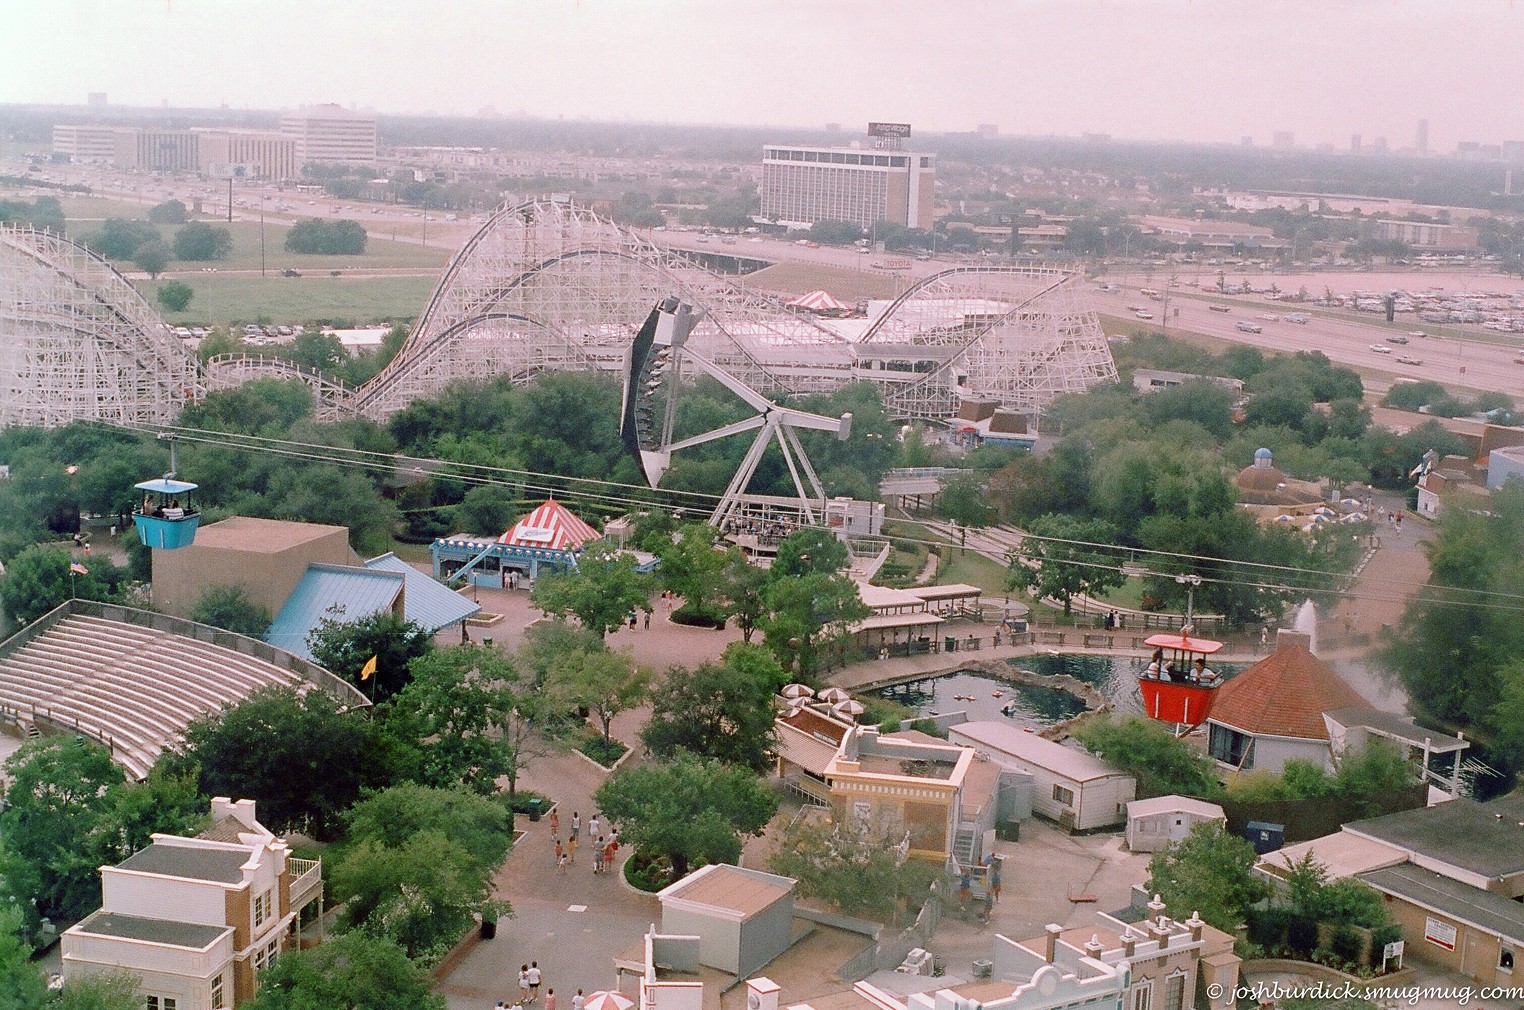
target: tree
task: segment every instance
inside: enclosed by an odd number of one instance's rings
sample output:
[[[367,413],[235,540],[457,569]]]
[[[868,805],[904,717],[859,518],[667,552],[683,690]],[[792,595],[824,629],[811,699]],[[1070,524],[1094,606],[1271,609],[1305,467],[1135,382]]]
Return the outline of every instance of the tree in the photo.
[[[937,499],[937,511],[944,517],[966,528],[977,528],[989,525],[993,511],[987,504],[989,498],[986,475],[979,473],[966,473],[950,479],[944,483]]]
[[[621,839],[630,842],[640,854],[668,857],[676,877],[683,877],[694,863],[735,862],[741,854],[741,834],[759,835],[776,811],[778,800],[751,771],[682,753],[670,762],[635,765],[616,772],[596,791],[595,802],[621,830]]]
[[[167,244],[156,238],[141,244],[136,250],[133,256],[134,263],[152,279],[156,279],[164,271],[170,260],[170,250]],[[156,295],[158,303],[169,311],[182,311],[189,304],[191,293],[189,286],[179,282],[169,282],[160,288]]]
[[[480,865],[471,853],[441,830],[430,829],[415,833],[398,845],[384,845],[369,839],[349,847],[333,866],[331,881],[334,898],[345,903],[346,924],[370,936],[389,938],[413,959],[431,963],[447,952],[472,921],[472,913],[481,908],[488,898],[490,868]]]
[[[817,573],[773,579],[766,592],[768,614],[761,624],[767,645],[785,668],[791,667],[801,676],[812,676],[822,665],[829,667],[831,658],[849,635],[852,625],[872,612],[862,603],[855,583],[846,577]]]
[[[238,704],[191,723],[180,746],[162,759],[168,772],[195,771],[203,795],[249,797],[257,800],[261,821],[276,831],[301,830],[323,840],[337,835],[340,813],[354,803],[364,789],[386,781],[390,771],[374,739],[373,726],[358,713],[341,711],[333,700],[321,690],[299,692],[289,687],[260,690]]]
[[[331,1010],[336,1007],[362,1007],[368,1010],[445,1010],[446,998],[433,992],[430,978],[424,967],[408,958],[406,951],[388,939],[358,932],[339,936],[314,949],[291,952],[281,957],[260,979],[258,994],[244,1006],[245,1010]]]
[[[308,645],[314,660],[329,671],[353,684],[377,701],[384,701],[399,692],[410,680],[409,665],[416,659],[428,653],[433,647],[432,637],[424,628],[383,610],[354,621],[342,620],[342,613],[323,617],[309,636]],[[376,672],[367,680],[361,680],[362,669],[373,656],[377,659]]]
[[[66,982],[55,1000],[47,1005],[48,1010],[141,1010],[145,1002],[139,992],[142,978],[124,971],[114,971],[104,974],[89,974],[72,978]]]
[[[458,530],[496,537],[510,527],[519,511],[516,498],[509,489],[496,485],[480,485],[470,489],[455,509],[455,525]]]
[[[0,601],[6,613],[19,624],[28,624],[71,598],[99,601],[109,598],[109,586],[94,572],[111,564],[103,558],[92,560],[85,575],[70,570],[75,560],[65,548],[39,544],[26,549],[10,561],[0,582]]]
[[[653,696],[652,714],[640,736],[649,751],[661,758],[669,758],[682,751],[762,772],[768,767],[774,729],[774,687],[729,664],[704,663],[693,669],[676,666],[670,668]]]
[[[726,552],[724,565],[719,574],[719,595],[723,598],[725,611],[741,632],[743,643],[750,644],[753,636],[767,612],[765,591],[770,579],[768,571],[751,562],[739,548],[733,546]]]
[[[1190,910],[1215,927],[1232,933],[1242,921],[1244,910],[1265,896],[1268,887],[1251,872],[1258,857],[1247,841],[1230,834],[1216,821],[1197,825],[1185,839],[1171,844],[1150,859],[1148,890],[1159,894],[1168,907],[1178,916]]]
[[[770,571],[774,579],[793,578],[811,574],[834,574],[847,566],[849,559],[845,544],[832,533],[822,529],[806,528],[793,533],[780,542]]]
[[[147,215],[149,221],[158,224],[184,224],[187,219],[187,209],[184,203],[177,199],[172,199],[150,208]]]
[[[808,818],[793,822],[768,860],[771,871],[797,879],[801,896],[827,901],[844,914],[866,916],[878,922],[897,922],[902,909],[913,915],[925,903],[939,869],[924,860],[904,858],[899,849],[905,833],[903,824],[869,824],[853,818],[832,822],[822,818]]]
[[[813,223],[809,230],[810,238],[818,243],[836,245],[850,245],[863,237],[863,228],[850,222],[838,220],[823,220]]]
[[[1074,734],[1081,744],[1111,765],[1133,775],[1138,781],[1138,794],[1140,798],[1173,794],[1210,798],[1221,792],[1211,760],[1171,733],[1160,723],[1134,716],[1119,718],[1108,714],[1086,720]]]
[[[406,756],[398,757],[409,777],[424,785],[440,788],[461,787],[485,796],[496,792],[496,778],[508,773],[511,763],[510,745],[502,733],[519,699],[512,689],[520,676],[509,658],[497,649],[473,645],[434,650],[410,662],[410,680],[383,708],[381,719]]]
[[[111,790],[110,801],[90,827],[80,846],[87,862],[96,867],[120,862],[151,843],[153,834],[194,835],[204,829],[209,819],[207,801],[201,794],[195,774],[154,767],[145,781],[127,783]]]
[[[161,239],[158,230],[147,222],[108,217],[104,222],[101,229],[84,237],[84,242],[94,251],[107,258],[117,260],[131,259],[142,244]]]
[[[32,949],[22,938],[23,914],[18,906],[0,906],[0,1006],[8,1010],[36,1010],[44,1005],[46,988],[38,966],[32,963]]]
[[[72,922],[91,912],[100,902],[99,863],[90,861],[85,840],[113,803],[113,791],[124,784],[124,774],[104,748],[75,737],[55,736],[29,741],[6,761],[5,768],[10,783],[5,792],[6,808],[0,815],[0,835],[5,842],[3,877],[14,897],[35,899],[36,913],[60,922]]]
[[[564,704],[586,709],[599,720],[603,739],[607,744],[610,740],[612,719],[618,714],[640,703],[648,693],[651,677],[649,670],[636,665],[629,655],[600,648],[594,649],[580,649],[564,653],[554,661],[545,684],[546,694]]]
[[[398,846],[414,835],[431,830],[439,831],[464,848],[480,866],[495,867],[502,862],[511,844],[511,817],[506,806],[498,800],[463,789],[440,789],[406,782],[371,794],[351,807],[345,814],[347,843],[354,844],[370,841],[382,846]]]
[[[1040,599],[1055,599],[1063,604],[1066,616],[1071,612],[1073,598],[1082,595],[1098,595],[1127,581],[1114,553],[1088,544],[1115,544],[1119,533],[1111,523],[1048,513],[1034,521],[1018,547],[1007,575],[1007,587],[1025,587]]]
[[[346,219],[332,222],[320,219],[308,219],[297,223],[288,230],[283,244],[286,251],[299,254],[363,255],[368,235],[364,228],[355,221]]]
[[[226,228],[214,227],[204,222],[192,222],[183,226],[176,232],[173,243],[175,259],[191,261],[206,261],[224,259],[232,249],[232,233]]]
[[[272,617],[267,608],[251,600],[244,584],[224,584],[208,586],[198,598],[191,613],[191,620],[252,638],[261,639],[270,626]]]
[[[661,562],[658,577],[659,582],[682,598],[684,603],[681,613],[708,623],[723,622],[724,615],[721,609],[723,588],[721,574],[726,564],[726,553],[715,545],[719,531],[705,522],[683,526],[676,539],[661,544],[657,552]]]
[[[530,600],[548,614],[576,616],[585,628],[603,637],[623,623],[627,615],[638,609],[648,609],[651,590],[651,576],[637,571],[635,557],[629,553],[616,551],[604,545],[589,545],[572,571],[542,575],[535,583]]]

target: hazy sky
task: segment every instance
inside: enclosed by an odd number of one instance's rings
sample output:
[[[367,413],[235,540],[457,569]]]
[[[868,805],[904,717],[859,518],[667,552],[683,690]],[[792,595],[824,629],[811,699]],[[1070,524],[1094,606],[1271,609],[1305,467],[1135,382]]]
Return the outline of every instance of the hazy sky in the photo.
[[[277,108],[326,101],[389,112],[474,113],[483,107],[547,117],[856,127],[870,119],[907,121],[926,131],[967,130],[988,122],[1011,134],[1106,132],[1119,137],[1268,142],[1273,130],[1292,130],[1299,145],[1386,136],[1392,149],[1413,145],[1417,119],[1430,120],[1430,149],[1448,151],[1460,140],[1524,140],[1524,10],[1505,0],[626,0],[0,0],[0,102],[83,104],[87,91],[107,91],[111,104]]]

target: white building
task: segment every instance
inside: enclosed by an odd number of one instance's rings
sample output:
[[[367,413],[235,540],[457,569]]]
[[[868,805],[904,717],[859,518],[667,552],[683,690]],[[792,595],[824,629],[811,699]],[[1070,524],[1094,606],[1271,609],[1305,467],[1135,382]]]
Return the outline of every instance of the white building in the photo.
[[[761,216],[800,228],[824,220],[852,222],[867,231],[880,220],[913,228],[931,228],[936,156],[928,153],[891,149],[769,145],[764,148],[761,193]]]
[[[1172,843],[1182,841],[1198,824],[1212,822],[1225,825],[1226,819],[1224,810],[1217,804],[1178,795],[1170,795],[1127,802],[1126,842],[1129,850],[1136,852],[1157,852]]]
[[[374,164],[377,159],[378,132],[374,114],[349,110],[337,105],[328,104],[306,107],[282,115],[279,132],[296,137],[296,157],[298,164],[313,162],[336,164]]]
[[[115,867],[102,867],[102,907],[61,935],[62,967],[65,981],[90,974],[125,971],[141,979],[139,992],[148,1010],[213,1010],[235,1006],[254,996],[260,973],[272,966],[289,941],[302,908],[321,897],[321,862],[290,859],[288,846],[256,821],[254,800],[212,799],[212,826],[194,838],[155,834],[152,843]]]
[[[950,727],[948,741],[975,748],[976,752],[984,752],[1003,767],[1033,775],[1035,786],[1032,810],[1072,831],[1084,831],[1110,827],[1125,822],[1127,803],[1136,797],[1136,780],[1085,751],[1059,744],[1006,723],[991,721],[971,721]]]

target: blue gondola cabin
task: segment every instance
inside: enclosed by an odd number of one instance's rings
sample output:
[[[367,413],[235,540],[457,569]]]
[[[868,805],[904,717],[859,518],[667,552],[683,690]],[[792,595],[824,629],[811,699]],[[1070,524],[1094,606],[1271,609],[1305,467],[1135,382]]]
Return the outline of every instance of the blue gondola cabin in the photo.
[[[198,488],[197,484],[176,480],[168,476],[136,484],[135,488],[143,493],[143,498],[134,509],[133,518],[142,543],[151,548],[170,550],[192,545],[202,515],[189,496]]]

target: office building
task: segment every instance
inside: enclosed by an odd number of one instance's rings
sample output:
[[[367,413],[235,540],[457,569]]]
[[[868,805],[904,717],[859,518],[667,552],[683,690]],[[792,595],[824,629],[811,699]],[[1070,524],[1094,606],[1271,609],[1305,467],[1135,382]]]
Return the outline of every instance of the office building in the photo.
[[[374,115],[345,109],[337,105],[329,104],[306,107],[283,115],[280,122],[280,132],[295,138],[297,163],[304,164],[311,162],[341,164],[374,164],[377,156],[377,129]]]
[[[914,228],[931,228],[935,179],[935,155],[899,149],[897,139],[880,146],[832,147],[769,145],[764,148],[761,193],[761,216],[787,225],[801,227],[828,220],[851,222],[868,231],[879,220]]]
[[[115,132],[114,165],[124,169],[159,172],[197,171],[199,166],[199,134],[188,130],[119,129]]]
[[[1363,139],[1361,134],[1356,133],[1351,135],[1350,146],[1350,154],[1359,155],[1362,151]]]
[[[1418,155],[1423,156],[1427,154],[1429,141],[1429,121],[1426,119],[1419,119],[1417,126],[1415,141],[1415,150]]]
[[[56,125],[53,129],[52,149],[54,154],[65,155],[75,162],[109,163],[114,160],[116,149],[116,128],[102,125],[70,124],[66,125]]]
[[[199,136],[199,166],[202,174],[217,178],[245,178],[278,180],[296,178],[298,171],[295,137],[286,134],[266,131],[220,130],[194,130]]]
[[[1295,137],[1293,132],[1289,131],[1275,131],[1272,136],[1272,146],[1277,149],[1286,150],[1294,148],[1295,144]]]

